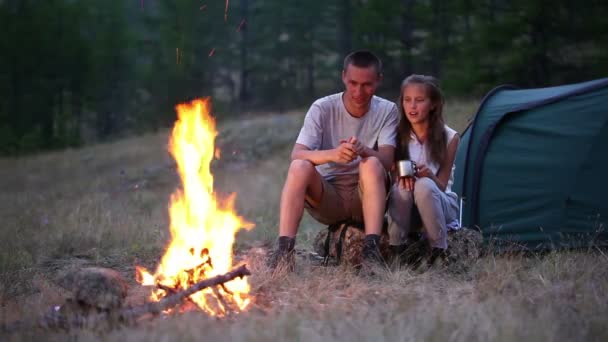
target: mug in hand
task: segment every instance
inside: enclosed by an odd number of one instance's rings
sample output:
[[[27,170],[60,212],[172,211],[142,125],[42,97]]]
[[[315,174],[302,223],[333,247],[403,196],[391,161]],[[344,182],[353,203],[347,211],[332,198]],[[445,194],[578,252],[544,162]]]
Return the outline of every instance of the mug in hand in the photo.
[[[397,162],[398,173],[399,177],[413,177],[415,176],[417,171],[417,167],[415,162],[410,160],[401,160]]]

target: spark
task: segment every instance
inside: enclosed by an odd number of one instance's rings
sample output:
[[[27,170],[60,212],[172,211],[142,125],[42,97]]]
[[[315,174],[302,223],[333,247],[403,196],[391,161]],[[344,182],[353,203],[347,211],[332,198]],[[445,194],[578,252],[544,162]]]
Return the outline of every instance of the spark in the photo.
[[[240,32],[240,31],[246,23],[246,19],[242,19],[242,20],[237,28],[236,32]]]
[[[229,0],[226,0],[225,11],[225,21],[227,21],[227,19],[228,13],[227,15],[229,4]]]
[[[215,52],[215,48],[212,48],[211,51],[210,51],[208,56],[211,57],[213,56]]]

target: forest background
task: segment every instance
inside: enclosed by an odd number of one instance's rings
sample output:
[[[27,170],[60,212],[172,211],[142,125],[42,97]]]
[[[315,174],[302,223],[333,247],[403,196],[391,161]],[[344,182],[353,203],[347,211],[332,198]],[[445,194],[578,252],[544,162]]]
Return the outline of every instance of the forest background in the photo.
[[[0,155],[18,155],[44,150],[71,147],[160,129],[171,125],[175,119],[174,105],[197,97],[212,96],[215,116],[221,119],[266,112],[284,112],[296,108],[306,108],[314,98],[341,90],[340,74],[343,57],[354,49],[372,49],[384,62],[384,82],[378,94],[395,100],[401,80],[411,72],[438,76],[449,97],[478,100],[495,85],[507,83],[522,87],[542,87],[608,76],[608,2],[589,0],[524,1],[488,0],[336,0],[264,0],[203,1],[187,0],[43,0],[0,0]]]

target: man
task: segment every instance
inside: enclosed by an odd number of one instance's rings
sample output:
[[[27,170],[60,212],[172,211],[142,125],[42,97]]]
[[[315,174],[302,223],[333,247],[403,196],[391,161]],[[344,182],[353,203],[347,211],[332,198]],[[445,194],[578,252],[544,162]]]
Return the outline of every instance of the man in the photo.
[[[381,61],[372,52],[362,50],[351,53],[344,60],[342,75],[345,91],[316,100],[307,113],[301,130],[291,154],[291,163],[281,196],[278,246],[267,262],[272,269],[283,263],[293,270],[295,238],[305,208],[315,219],[324,224],[330,224],[350,219],[364,223],[366,234],[362,257],[364,264],[383,263],[378,248],[385,210],[387,173],[393,162],[397,127],[399,119],[396,104],[373,95],[382,80]]]

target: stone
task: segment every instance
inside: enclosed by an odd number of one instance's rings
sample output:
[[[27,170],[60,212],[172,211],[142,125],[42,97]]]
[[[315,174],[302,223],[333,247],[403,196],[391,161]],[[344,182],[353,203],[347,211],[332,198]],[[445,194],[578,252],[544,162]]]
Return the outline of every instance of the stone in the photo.
[[[110,310],[122,307],[128,291],[128,286],[126,282],[119,272],[111,269],[99,267],[85,267],[87,268],[72,269],[67,271],[58,281],[59,285],[63,287],[72,293],[72,300],[82,305],[103,310]]]
[[[446,261],[446,267],[450,273],[466,273],[481,255],[483,240],[481,233],[477,230],[465,228],[449,231],[448,236],[448,249]],[[329,257],[335,264],[337,261],[337,248],[340,235],[342,229],[346,229],[342,248],[341,263],[345,263],[349,265],[358,265],[361,260],[361,254],[365,233],[359,227],[342,225],[340,228],[333,232],[330,240]],[[424,239],[416,241],[415,236],[419,236],[419,234],[413,234],[408,248],[406,254],[410,260],[421,260],[429,251],[429,247]],[[314,252],[322,257],[325,257],[325,242],[329,229],[323,229],[318,233],[313,242],[313,248]],[[385,231],[381,236],[380,246],[380,251],[384,259],[388,261],[390,257],[390,249],[388,235]]]

